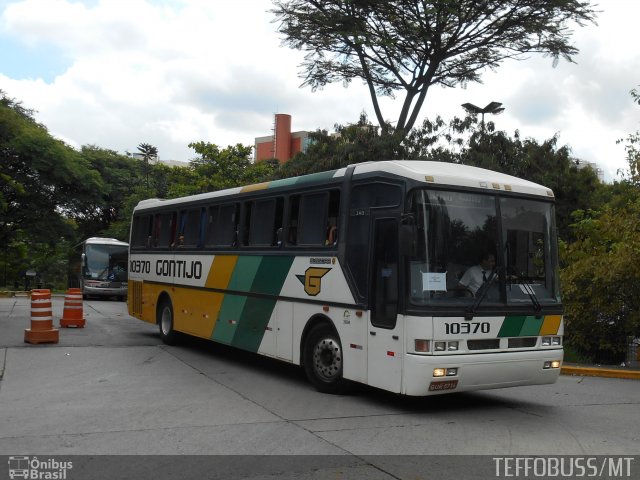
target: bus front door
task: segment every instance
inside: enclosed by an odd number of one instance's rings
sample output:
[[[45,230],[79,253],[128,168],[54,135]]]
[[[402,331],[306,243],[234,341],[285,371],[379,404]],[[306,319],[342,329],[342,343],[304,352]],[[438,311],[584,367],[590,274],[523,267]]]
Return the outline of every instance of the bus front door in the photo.
[[[371,308],[368,329],[368,384],[395,392],[400,392],[403,345],[402,322],[398,322],[399,255],[398,228],[398,222],[396,218],[373,217],[373,232],[370,268],[371,276],[370,304]]]

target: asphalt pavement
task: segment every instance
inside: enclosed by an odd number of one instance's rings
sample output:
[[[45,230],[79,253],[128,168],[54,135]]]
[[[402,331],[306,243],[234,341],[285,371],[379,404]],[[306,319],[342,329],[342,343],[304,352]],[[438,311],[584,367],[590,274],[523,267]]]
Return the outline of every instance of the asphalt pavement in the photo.
[[[495,478],[492,453],[574,454],[589,451],[612,454],[627,454],[639,440],[625,418],[636,415],[638,385],[634,380],[615,383],[615,403],[611,403],[610,380],[588,379],[592,375],[637,378],[638,370],[574,365],[562,367],[567,376],[556,385],[406,400],[368,389],[366,395],[336,396],[318,394],[303,378],[297,367],[194,339],[186,348],[163,346],[156,327],[128,316],[125,302],[94,300],[84,302],[85,328],[60,329],[58,344],[31,345],[24,342],[24,330],[30,326],[30,300],[28,296],[0,297],[0,480],[6,472],[2,456],[38,456],[39,460],[68,458],[75,466],[65,478],[225,478],[263,479],[282,478],[339,478],[386,479],[433,478]],[[64,296],[53,296],[54,326],[62,316]],[[455,463],[446,458],[456,454]]]
[[[127,312],[126,303],[122,302],[123,308],[106,316],[90,304],[86,303],[85,317],[91,322],[95,319],[94,328],[88,329],[61,329],[59,345],[77,346],[121,344],[140,345],[156,345],[158,341],[155,327],[130,317]],[[11,346],[24,346],[24,329],[29,327],[30,299],[28,295],[22,292],[7,292],[4,296],[0,294],[0,350]],[[640,359],[627,366],[591,365],[565,362],[561,369],[561,374],[570,375],[640,380]],[[54,317],[57,321],[62,316],[64,295],[56,294],[52,299]],[[6,351],[0,351],[0,379],[2,379]],[[56,321],[54,326],[58,327],[60,322]]]

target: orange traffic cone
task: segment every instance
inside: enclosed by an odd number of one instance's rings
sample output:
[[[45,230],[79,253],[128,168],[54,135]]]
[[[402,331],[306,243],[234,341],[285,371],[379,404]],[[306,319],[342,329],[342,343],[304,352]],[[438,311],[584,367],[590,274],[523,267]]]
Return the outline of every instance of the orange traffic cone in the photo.
[[[72,327],[83,328],[85,325],[85,320],[83,317],[83,298],[81,289],[77,288],[69,288],[65,296],[65,301],[64,305],[63,316],[60,320],[60,326],[65,328]]]
[[[27,343],[37,344],[42,343],[58,343],[60,330],[53,328],[53,324],[51,300],[51,295],[49,290],[39,290],[37,291],[32,291],[31,298],[31,329],[25,329],[24,341]]]

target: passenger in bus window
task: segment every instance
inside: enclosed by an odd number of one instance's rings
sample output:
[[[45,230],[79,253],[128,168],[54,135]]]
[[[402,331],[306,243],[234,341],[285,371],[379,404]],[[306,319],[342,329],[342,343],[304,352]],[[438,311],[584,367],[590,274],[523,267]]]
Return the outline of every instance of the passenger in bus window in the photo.
[[[495,255],[492,253],[485,253],[478,264],[468,268],[459,281],[459,285],[461,289],[465,289],[474,296],[483,284],[491,279],[496,265]]]
[[[327,229],[327,234],[325,244],[327,246],[332,246],[337,244],[337,229],[335,219],[330,219],[328,228]]]

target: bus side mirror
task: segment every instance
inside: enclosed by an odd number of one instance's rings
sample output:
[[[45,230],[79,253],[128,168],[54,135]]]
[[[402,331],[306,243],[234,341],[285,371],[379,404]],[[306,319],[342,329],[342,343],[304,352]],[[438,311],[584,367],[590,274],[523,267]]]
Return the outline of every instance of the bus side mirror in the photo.
[[[417,256],[417,247],[416,243],[417,235],[417,229],[415,225],[400,225],[400,237],[399,241],[400,245],[400,251],[401,255],[406,256]]]
[[[86,255],[87,254],[83,253],[81,255],[81,265],[82,267],[86,267]]]

